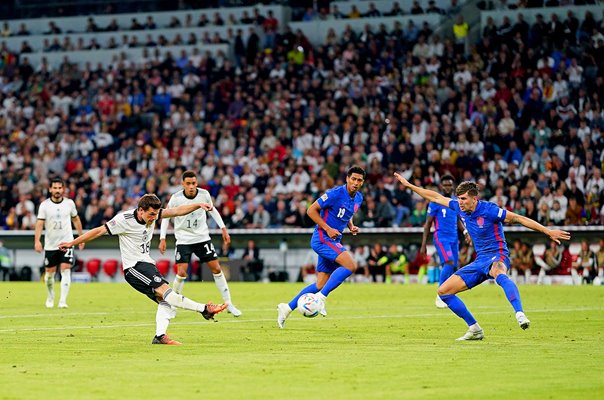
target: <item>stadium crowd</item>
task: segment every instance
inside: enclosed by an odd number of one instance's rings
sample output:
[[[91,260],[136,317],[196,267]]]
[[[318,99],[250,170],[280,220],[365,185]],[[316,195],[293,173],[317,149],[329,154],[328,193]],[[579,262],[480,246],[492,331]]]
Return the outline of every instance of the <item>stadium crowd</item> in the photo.
[[[604,51],[604,18],[588,13],[580,19],[569,10],[565,17],[539,18],[531,25],[519,17],[517,21],[490,22],[483,28],[482,39],[467,50],[449,38],[442,39],[426,24],[410,22],[407,26],[349,29],[339,36],[332,30],[321,45],[312,45],[300,31],[277,33],[279,22],[256,18],[258,33],[232,39],[234,60],[202,53],[147,57],[135,63],[122,59],[107,67],[71,64],[67,58],[57,69],[45,63],[33,66],[19,50],[0,45],[0,226],[4,229],[34,229],[37,206],[47,197],[48,178],[59,175],[68,182],[68,196],[74,200],[85,228],[99,226],[120,210],[133,207],[142,193],[157,193],[165,204],[169,193],[179,188],[182,171],[194,168],[230,228],[293,227],[313,226],[305,214],[306,207],[323,191],[343,182],[347,166],[355,163],[367,169],[365,200],[356,224],[362,227],[421,226],[425,221],[427,203],[410,192],[401,190],[392,177],[393,171],[403,171],[405,177],[420,185],[435,186],[446,171],[460,180],[477,180],[483,198],[548,225],[587,225],[604,223],[603,135]]]

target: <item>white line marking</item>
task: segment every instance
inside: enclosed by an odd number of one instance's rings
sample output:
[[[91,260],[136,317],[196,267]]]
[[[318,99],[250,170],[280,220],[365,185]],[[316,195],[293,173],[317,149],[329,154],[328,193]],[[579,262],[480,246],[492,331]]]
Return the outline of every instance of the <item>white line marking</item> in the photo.
[[[31,331],[51,331],[70,330],[93,329],[107,329],[137,327],[152,327],[156,324],[121,324],[119,325],[98,325],[76,326],[46,327],[30,327],[2,329],[0,333]],[[398,314],[392,315],[378,315],[368,316],[364,315],[344,317],[329,318],[329,320],[377,319],[392,318],[412,318],[435,317],[447,315],[447,313],[439,312],[435,313],[407,314],[405,315]],[[603,307],[585,307],[584,308],[552,309],[531,310],[530,313],[554,313],[571,312],[594,311],[604,311]],[[276,318],[255,319],[249,320],[242,319],[220,320],[220,323],[245,323],[268,322],[276,322]],[[205,321],[197,322],[175,322],[171,325],[200,325],[209,324]],[[493,311],[480,313],[483,314],[512,314],[512,311]]]

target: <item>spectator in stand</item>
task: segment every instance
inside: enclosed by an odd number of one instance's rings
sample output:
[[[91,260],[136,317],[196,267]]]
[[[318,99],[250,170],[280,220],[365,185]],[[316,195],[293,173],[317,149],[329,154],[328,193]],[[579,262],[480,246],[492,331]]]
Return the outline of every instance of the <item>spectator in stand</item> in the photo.
[[[555,242],[551,241],[543,256],[539,257],[535,256],[535,260],[536,264],[540,267],[537,284],[544,284],[547,272],[552,271],[559,267],[562,260],[562,248]]]
[[[587,240],[581,240],[581,248],[576,261],[572,265],[571,273],[573,281],[573,284],[578,285],[585,283],[592,283],[595,277],[598,273],[595,254],[590,248]]]

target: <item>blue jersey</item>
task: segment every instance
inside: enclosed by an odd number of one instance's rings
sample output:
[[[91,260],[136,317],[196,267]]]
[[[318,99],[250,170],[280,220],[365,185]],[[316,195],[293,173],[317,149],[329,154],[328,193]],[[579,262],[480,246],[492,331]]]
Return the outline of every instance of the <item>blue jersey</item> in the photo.
[[[454,243],[458,242],[457,226],[458,212],[436,203],[430,202],[426,213],[434,218],[434,239],[441,242]],[[452,199],[456,199],[454,196]]]
[[[362,194],[358,191],[353,199],[351,198],[346,188],[346,184],[329,190],[320,197],[317,201],[321,208],[320,215],[323,220],[332,228],[337,230],[343,233],[348,223],[353,217],[358,210],[363,200]],[[326,232],[317,225],[312,236],[318,235],[322,237],[327,237]],[[341,235],[335,240],[340,242]]]
[[[451,200],[449,203],[449,208],[458,212],[467,229],[472,240],[478,257],[489,254],[498,254],[509,258],[509,254],[502,224],[506,217],[507,211],[490,202],[478,201],[476,208],[472,213],[468,214],[461,211],[457,200]]]

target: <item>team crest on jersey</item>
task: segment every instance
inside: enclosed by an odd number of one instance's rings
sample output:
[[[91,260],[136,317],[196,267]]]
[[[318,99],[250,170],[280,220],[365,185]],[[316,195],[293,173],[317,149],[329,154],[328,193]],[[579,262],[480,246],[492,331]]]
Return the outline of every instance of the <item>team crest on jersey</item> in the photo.
[[[148,239],[148,233],[146,229],[144,232],[143,230],[143,235],[142,239],[145,243]]]
[[[162,281],[163,280],[159,277],[158,276],[154,276],[153,279],[154,281],[158,283]]]
[[[483,228],[484,226],[484,222],[485,222],[483,217],[482,216],[478,216],[480,217],[477,217],[476,222],[478,224],[479,228]]]
[[[327,201],[328,200],[328,196],[326,192],[325,194],[322,195],[321,198],[323,201]]]

